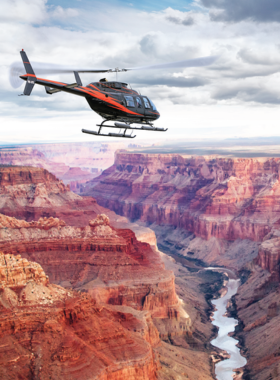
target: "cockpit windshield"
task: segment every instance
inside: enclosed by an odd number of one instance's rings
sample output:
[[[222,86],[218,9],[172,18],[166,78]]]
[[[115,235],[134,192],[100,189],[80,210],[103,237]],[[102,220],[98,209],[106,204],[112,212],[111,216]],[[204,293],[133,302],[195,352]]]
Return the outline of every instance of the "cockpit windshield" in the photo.
[[[151,100],[149,97],[149,101],[151,105],[153,110],[156,111],[157,111],[157,109],[155,105]]]

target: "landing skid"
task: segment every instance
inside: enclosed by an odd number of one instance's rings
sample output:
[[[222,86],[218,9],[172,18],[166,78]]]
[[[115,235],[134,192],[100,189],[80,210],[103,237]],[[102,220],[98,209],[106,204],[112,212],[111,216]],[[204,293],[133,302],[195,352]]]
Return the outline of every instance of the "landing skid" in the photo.
[[[104,120],[101,124],[97,125],[99,128],[98,132],[84,129],[83,128],[81,132],[98,136],[112,137],[131,138],[135,138],[136,136],[137,135],[132,136],[133,130],[159,131],[163,132],[167,131],[167,129],[154,127],[151,123],[147,123],[147,125],[145,126],[137,127],[133,127],[132,124],[134,123],[127,124],[125,123],[115,122],[114,125],[105,125],[104,123],[110,120]],[[103,127],[112,128],[116,128],[120,130],[119,133],[111,133],[105,134],[101,133],[101,131]],[[127,130],[131,130],[131,134],[126,134]]]

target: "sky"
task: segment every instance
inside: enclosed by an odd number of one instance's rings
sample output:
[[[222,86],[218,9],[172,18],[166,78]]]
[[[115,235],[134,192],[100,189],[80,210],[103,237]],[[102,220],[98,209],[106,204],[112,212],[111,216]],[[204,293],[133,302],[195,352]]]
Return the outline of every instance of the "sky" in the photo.
[[[112,0],[106,1],[80,0],[1,0],[0,29],[1,54],[0,59],[1,70],[0,105],[0,142],[19,143],[73,141],[88,141],[99,137],[81,134],[81,128],[96,129],[95,125],[101,121],[100,117],[90,109],[85,99],[64,93],[48,95],[42,86],[35,86],[31,96],[17,96],[23,92],[24,84],[19,88],[12,88],[9,78],[10,64],[21,61],[19,52],[23,47],[31,62],[43,62],[91,69],[133,67],[211,56],[218,56],[211,66],[139,71],[119,73],[119,80],[130,83],[131,87],[152,99],[162,116],[154,125],[168,129],[166,133],[138,132],[134,143],[141,140],[149,142],[196,139],[219,139],[235,137],[280,136],[280,44],[279,40],[280,22],[280,0],[171,0],[154,1]],[[102,74],[80,74],[84,85],[101,79]],[[70,83],[75,82],[72,73],[45,77]],[[115,74],[108,74],[107,79],[115,80]]]

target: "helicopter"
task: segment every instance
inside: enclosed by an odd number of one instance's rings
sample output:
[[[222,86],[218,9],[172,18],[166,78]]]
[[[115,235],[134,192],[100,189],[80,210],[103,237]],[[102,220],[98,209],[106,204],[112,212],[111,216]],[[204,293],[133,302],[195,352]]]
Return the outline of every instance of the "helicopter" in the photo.
[[[22,95],[30,96],[35,84],[44,86],[47,94],[51,95],[63,91],[75,95],[84,97],[92,110],[99,114],[104,119],[98,126],[98,131],[83,129],[81,132],[97,136],[128,138],[136,138],[133,134],[133,130],[141,130],[161,132],[167,131],[167,129],[154,127],[153,122],[159,118],[160,114],[152,100],[148,96],[143,96],[135,90],[128,88],[127,83],[117,81],[108,81],[104,77],[97,82],[93,82],[85,86],[83,86],[79,73],[102,73],[123,72],[131,70],[152,69],[160,69],[172,67],[182,67],[205,66],[211,64],[216,60],[215,56],[194,59],[163,64],[123,69],[116,68],[114,69],[89,70],[79,69],[56,69],[48,70],[53,73],[58,72],[64,73],[70,71],[74,73],[75,83],[70,84],[37,77],[23,48],[20,53],[26,73],[18,77],[27,82]],[[102,128],[115,128],[119,129],[119,133],[103,133]],[[18,74],[20,70],[11,67],[11,75],[14,76]],[[108,122],[114,124],[107,125]],[[133,124],[140,125],[135,127]],[[130,135],[127,131],[131,131]]]

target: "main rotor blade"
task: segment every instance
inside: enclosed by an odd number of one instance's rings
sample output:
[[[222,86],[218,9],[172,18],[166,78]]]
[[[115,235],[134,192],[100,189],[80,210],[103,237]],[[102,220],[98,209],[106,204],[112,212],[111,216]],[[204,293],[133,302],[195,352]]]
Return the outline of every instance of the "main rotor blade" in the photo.
[[[72,73],[75,71],[81,73],[95,73],[118,72],[136,70],[164,69],[172,68],[195,67],[207,66],[212,64],[218,58],[216,55],[188,60],[185,60],[161,64],[152,65],[121,69],[117,68],[113,69],[99,69],[93,70],[69,67],[70,66],[64,66],[53,64],[34,62],[32,62],[32,66],[34,71],[37,75],[55,74]],[[11,85],[15,88],[19,87],[23,82],[18,76],[25,74],[25,70],[22,62],[16,62],[11,65],[10,70],[10,81]]]
[[[104,73],[113,71],[110,69],[103,69],[89,70],[85,69],[73,68],[72,67],[53,64],[34,62],[32,62],[32,66],[34,71],[36,75],[60,74],[68,73],[72,73],[75,71],[83,73]],[[15,88],[20,87],[23,82],[18,76],[25,74],[25,70],[22,62],[14,62],[10,67],[10,75],[9,77],[11,85]]]
[[[196,67],[207,66],[213,64],[218,57],[216,56],[209,56],[205,57],[199,58],[194,59],[178,61],[163,64],[159,64],[144,66],[125,69],[126,70],[139,70],[160,69],[174,68],[191,67]]]

